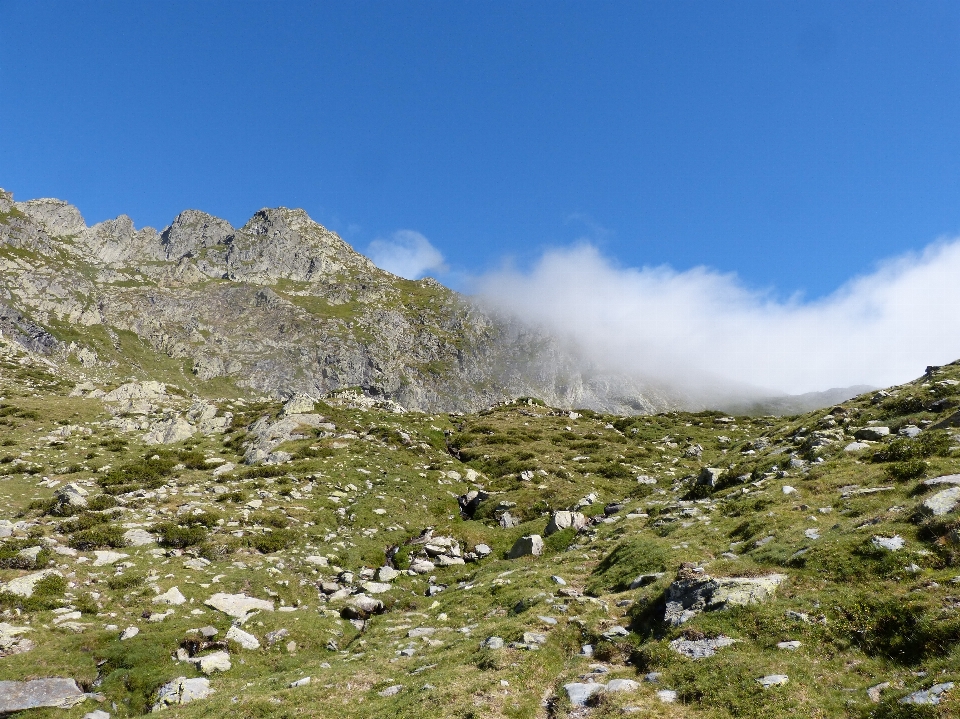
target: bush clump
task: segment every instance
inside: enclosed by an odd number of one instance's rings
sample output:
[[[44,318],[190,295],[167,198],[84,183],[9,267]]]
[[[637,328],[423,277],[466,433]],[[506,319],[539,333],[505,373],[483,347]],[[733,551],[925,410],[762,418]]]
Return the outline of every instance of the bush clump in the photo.
[[[117,524],[105,523],[74,533],[69,540],[69,546],[80,551],[86,551],[105,548],[118,548],[126,546],[126,541],[123,535],[125,530]]]
[[[292,544],[297,539],[297,534],[294,530],[286,529],[277,529],[251,538],[251,545],[261,553],[267,554],[283,550]]]

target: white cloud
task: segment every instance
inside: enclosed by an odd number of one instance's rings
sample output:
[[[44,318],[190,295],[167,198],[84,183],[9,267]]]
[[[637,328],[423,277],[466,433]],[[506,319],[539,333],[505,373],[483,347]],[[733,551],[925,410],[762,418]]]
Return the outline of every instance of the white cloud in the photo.
[[[433,246],[425,236],[413,230],[398,230],[388,239],[378,239],[373,241],[368,248],[368,255],[378,267],[401,277],[413,280],[422,278],[431,271],[443,272],[446,268],[443,256],[438,249]]]
[[[921,253],[888,260],[871,273],[855,278],[826,298],[815,301],[778,301],[766,293],[748,290],[733,276],[702,267],[679,273],[667,267],[618,268],[589,245],[547,252],[530,272],[502,271],[478,279],[476,287],[482,300],[572,341],[596,363],[651,380],[665,381],[698,398],[742,393],[745,386],[796,393],[861,384],[884,386],[904,382],[921,374],[927,364],[943,364],[960,358],[960,240],[937,242]]]

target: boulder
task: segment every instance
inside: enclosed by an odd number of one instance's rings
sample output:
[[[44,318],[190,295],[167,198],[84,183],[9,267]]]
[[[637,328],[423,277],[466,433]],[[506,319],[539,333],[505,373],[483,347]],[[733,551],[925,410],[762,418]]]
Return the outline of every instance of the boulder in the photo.
[[[632,692],[637,690],[640,688],[640,684],[634,680],[626,679],[614,679],[606,683],[605,691],[613,693]]]
[[[149,432],[143,437],[144,441],[146,445],[165,444],[172,444],[192,437],[195,432],[195,427],[185,420],[179,417],[169,419],[160,421],[151,425]]]
[[[862,428],[856,431],[854,435],[857,440],[878,441],[891,434],[889,427],[874,426]]]
[[[874,546],[878,548],[893,552],[898,551],[905,546],[905,540],[897,534],[891,537],[873,536],[871,541]]]
[[[289,415],[311,413],[314,411],[315,403],[311,397],[303,394],[296,394],[284,404],[283,413],[285,416]]]
[[[350,619],[367,620],[371,615],[382,614],[385,610],[383,602],[363,594],[357,594],[350,598],[347,604],[341,611],[341,616],[346,619]]]
[[[158,691],[157,700],[152,709],[154,713],[168,706],[184,704],[211,696],[214,692],[208,679],[179,677],[161,687]]]
[[[255,636],[235,626],[231,626],[227,632],[225,637],[228,642],[233,642],[240,645],[243,649],[252,650],[260,649],[260,643]]]
[[[559,531],[569,528],[580,530],[588,525],[588,521],[584,514],[579,512],[563,511],[558,511],[552,515],[544,531],[544,536],[549,536]]]
[[[70,483],[56,491],[55,497],[59,505],[67,505],[77,508],[86,508],[88,503],[87,499],[88,493],[86,490],[75,483]]]
[[[699,474],[697,478],[697,484],[714,488],[717,484],[717,483],[724,472],[724,469],[704,467]]]
[[[217,672],[228,671],[232,666],[228,653],[224,651],[218,651],[202,656],[193,658],[191,661],[195,664],[200,672],[208,675]]]
[[[380,582],[390,582],[400,575],[400,571],[388,566],[381,566],[376,573],[376,579]]]
[[[763,602],[774,593],[776,589],[787,577],[782,574],[772,574],[760,577],[745,577],[713,578],[690,567],[682,567],[676,579],[667,589],[664,621],[673,626],[679,626],[703,611],[721,610],[726,608]]]
[[[513,559],[529,555],[538,556],[543,553],[544,546],[543,541],[540,535],[527,535],[518,539],[513,546],[508,554],[508,558]]]
[[[921,513],[934,516],[941,516],[947,514],[955,509],[960,502],[960,486],[953,486],[939,492],[927,498],[921,503],[920,508]]]
[[[852,442],[845,446],[844,451],[849,452],[857,452],[868,448],[872,446],[864,442]]]
[[[35,708],[46,707],[69,708],[82,701],[86,697],[72,678],[47,678],[28,681],[0,681],[0,715]]]

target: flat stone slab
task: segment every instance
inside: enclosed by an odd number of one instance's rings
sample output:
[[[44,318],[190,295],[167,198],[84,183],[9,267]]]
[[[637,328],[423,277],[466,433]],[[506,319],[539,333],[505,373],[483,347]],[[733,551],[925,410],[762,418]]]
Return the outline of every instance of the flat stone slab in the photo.
[[[946,484],[955,485],[960,485],[960,474],[954,474],[950,475],[945,475],[925,480],[921,483],[925,486],[934,486]]]
[[[93,567],[107,566],[128,557],[128,555],[124,553],[102,550],[94,551],[95,558],[92,565]]]
[[[205,601],[206,605],[218,610],[232,617],[239,618],[245,618],[250,612],[258,610],[274,611],[274,605],[272,601],[258,599],[249,597],[244,594],[236,594],[216,593]]]
[[[156,539],[154,535],[143,529],[134,528],[126,531],[123,536],[128,545],[133,547],[142,546],[146,546],[155,543]]]
[[[893,552],[898,551],[905,546],[905,540],[897,534],[891,537],[874,536],[871,541],[875,547],[884,549]]]
[[[83,700],[85,696],[72,678],[48,678],[23,682],[19,681],[0,681],[0,713],[7,713],[42,707],[50,707],[69,708]]]

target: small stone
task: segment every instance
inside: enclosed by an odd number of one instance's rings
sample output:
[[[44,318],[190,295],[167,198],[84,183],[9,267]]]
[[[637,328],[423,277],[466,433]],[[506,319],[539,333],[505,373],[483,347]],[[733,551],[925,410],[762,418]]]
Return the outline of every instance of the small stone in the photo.
[[[305,686],[311,684],[311,677],[307,676],[293,682],[288,685],[289,688],[295,688]]]
[[[887,427],[873,426],[859,429],[854,434],[855,438],[859,440],[878,441],[882,439],[890,434],[890,429]]]
[[[801,642],[796,640],[780,642],[776,645],[778,649],[785,650],[794,651],[798,649],[802,646]]]
[[[389,697],[394,696],[402,691],[404,685],[392,685],[377,693],[382,697]]]
[[[133,547],[142,546],[146,546],[155,543],[156,539],[154,535],[143,529],[135,528],[126,531],[123,536],[126,544]]]
[[[498,650],[503,648],[505,644],[503,639],[499,637],[495,636],[491,636],[486,639],[481,643],[481,647],[484,648],[494,650]]]
[[[677,700],[678,694],[675,690],[669,690],[665,689],[656,691],[656,695],[661,702],[666,703],[673,703]]]
[[[134,637],[138,635],[140,631],[138,627],[134,626],[130,626],[123,631],[119,637],[120,641],[125,641]]]
[[[781,488],[783,495],[790,495],[795,494],[798,490],[794,487],[789,485],[785,485]]]
[[[866,449],[870,447],[870,445],[864,442],[853,442],[846,445],[844,449],[845,452],[857,452]]]
[[[807,539],[816,540],[820,539],[819,529],[815,528],[810,528],[804,531],[804,535]]]
[[[97,709],[84,715],[82,719],[110,719],[111,715],[107,712],[102,710]]]
[[[718,649],[729,646],[735,643],[734,639],[722,635],[712,639],[691,640],[683,639],[672,640],[669,644],[670,649],[682,655],[692,659],[699,659],[713,656]]]
[[[376,573],[376,579],[380,582],[390,582],[400,576],[400,571],[388,566],[383,566],[378,569]]]

